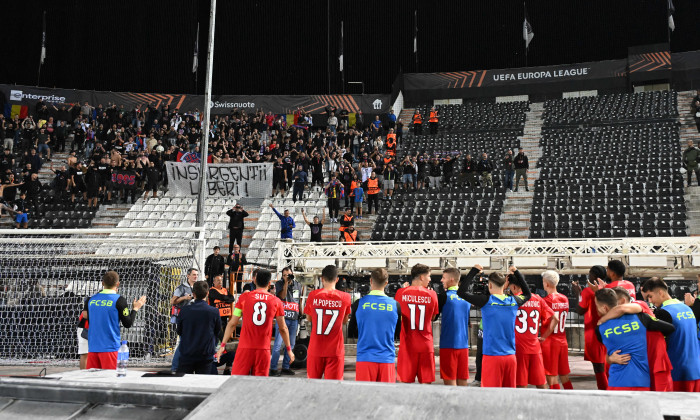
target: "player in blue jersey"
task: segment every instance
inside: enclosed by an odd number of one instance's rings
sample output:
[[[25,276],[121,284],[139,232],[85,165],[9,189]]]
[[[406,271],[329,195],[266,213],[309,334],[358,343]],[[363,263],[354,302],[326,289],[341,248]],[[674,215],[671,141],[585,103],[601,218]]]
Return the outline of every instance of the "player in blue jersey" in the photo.
[[[88,333],[89,350],[86,368],[111,369],[117,369],[117,353],[121,343],[120,328],[120,322],[126,328],[130,328],[133,324],[137,311],[146,303],[146,296],[142,296],[133,302],[132,310],[130,312],[126,299],[117,293],[119,285],[119,275],[114,271],[109,271],[104,274],[102,282],[104,289],[86,301],[83,312],[83,319],[89,320],[90,326]]]
[[[396,301],[385,294],[384,290],[388,282],[388,275],[385,269],[376,269],[371,273],[370,280],[371,292],[353,304],[349,329],[358,331],[356,374],[356,381],[387,382],[396,382],[394,335],[400,326],[401,315],[399,306]]]
[[[440,337],[440,375],[446,385],[466,386],[469,378],[469,319],[471,304],[457,295],[458,286],[460,278],[460,271],[456,268],[448,268],[443,271],[442,282],[445,291],[438,296],[439,309],[442,315]]]
[[[671,323],[658,320],[644,313],[626,314],[617,318],[606,320],[596,327],[596,337],[605,345],[608,357],[618,354],[625,354],[630,358],[626,364],[611,364],[609,369],[608,390],[649,391],[651,382],[647,348],[647,331],[658,331],[665,335],[671,334],[675,329]],[[618,305],[618,298],[615,290],[604,288],[595,292],[595,302],[600,317],[604,316]]]
[[[668,287],[662,279],[652,279],[645,282],[642,288],[642,292],[656,308],[654,314],[659,319],[673,324],[676,329],[674,333],[670,334],[667,339],[667,350],[673,368],[671,372],[674,392],[700,392],[700,341],[698,337],[698,322],[691,308],[676,299],[671,298],[668,292]]]
[[[465,280],[461,281],[457,292],[458,296],[470,303],[481,308],[483,331],[482,387],[516,387],[515,324],[518,309],[532,297],[528,286],[515,267],[511,267],[513,283],[518,283],[522,290],[522,296],[509,296],[504,293],[509,284],[502,274],[495,272],[490,274],[488,280],[489,295],[475,295],[467,292],[472,279],[482,270],[476,266],[470,270]]]

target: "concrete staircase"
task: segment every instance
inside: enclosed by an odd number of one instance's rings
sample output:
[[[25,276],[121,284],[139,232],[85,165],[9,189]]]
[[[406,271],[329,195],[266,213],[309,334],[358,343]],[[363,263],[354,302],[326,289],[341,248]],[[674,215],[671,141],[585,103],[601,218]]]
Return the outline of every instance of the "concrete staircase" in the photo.
[[[700,134],[697,129],[690,105],[695,95],[695,91],[687,91],[683,92],[678,92],[678,107],[680,127],[680,143],[681,153],[686,149],[688,140],[692,140],[697,148],[700,141]],[[686,222],[689,236],[700,236],[700,189],[694,174],[692,178],[693,184],[691,187],[685,186],[685,199],[687,210],[687,218]],[[684,186],[688,180],[684,179]]]
[[[522,180],[517,192],[506,191],[506,199],[500,221],[500,239],[527,239],[529,235],[530,223],[530,216],[534,193],[534,183],[539,177],[540,170],[537,166],[537,162],[542,155],[540,144],[542,124],[543,103],[532,103],[529,110],[526,114],[524,133],[521,139],[521,145],[529,161],[530,168],[527,173],[527,180],[530,191],[525,191]]]

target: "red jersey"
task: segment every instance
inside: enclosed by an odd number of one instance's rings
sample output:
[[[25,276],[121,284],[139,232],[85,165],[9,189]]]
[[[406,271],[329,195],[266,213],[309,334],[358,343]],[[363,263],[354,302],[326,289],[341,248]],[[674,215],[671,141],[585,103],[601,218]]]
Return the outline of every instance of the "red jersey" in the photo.
[[[351,310],[351,299],[350,294],[336,290],[329,291],[322,289],[310,291],[306,303],[304,312],[312,323],[311,334],[308,352],[308,356],[323,357],[331,357],[344,356],[344,347],[342,327],[343,321]]]
[[[581,295],[581,299],[579,303],[579,307],[587,310],[584,316],[584,327],[585,331],[593,331],[595,340],[595,335],[594,330],[596,329],[597,323],[600,317],[597,310],[595,303],[595,294],[590,287],[582,289]]]
[[[234,315],[239,316],[242,320],[241,334],[238,349],[270,349],[273,323],[274,319],[279,316],[284,316],[283,305],[281,301],[275,296],[265,291],[255,290],[250,292],[242,294],[235,306]]]
[[[564,345],[568,345],[565,330],[565,324],[569,309],[569,300],[565,295],[556,292],[546,296],[543,300],[547,306],[551,308],[553,312],[559,318],[559,322],[547,340],[551,340],[556,341]]]
[[[630,282],[626,280],[619,280],[621,281],[616,281],[606,285],[606,288],[622,287],[628,291],[630,295],[631,299],[631,303],[636,301],[636,291],[634,285]]]
[[[395,300],[399,303],[401,310],[402,325],[400,335],[400,350],[405,348],[411,354],[429,352],[434,352],[434,347],[432,327],[432,318],[439,313],[438,301],[436,292],[430,289],[418,286],[410,286],[398,290],[395,296]]]
[[[541,346],[538,339],[540,324],[544,325],[548,325],[554,313],[539,295],[533,294],[530,300],[529,300],[518,309],[515,325],[516,347],[516,354],[536,354],[541,353]]]
[[[647,347],[649,368],[652,375],[657,372],[671,371],[672,365],[667,352],[666,340],[662,333],[655,331],[647,331]],[[655,316],[645,301],[633,301],[642,307],[643,312],[655,318]]]

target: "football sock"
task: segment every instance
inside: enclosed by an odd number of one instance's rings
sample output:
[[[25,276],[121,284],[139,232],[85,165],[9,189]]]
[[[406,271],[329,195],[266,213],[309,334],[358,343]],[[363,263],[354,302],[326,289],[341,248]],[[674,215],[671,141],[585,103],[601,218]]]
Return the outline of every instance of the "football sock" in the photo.
[[[560,385],[558,384],[554,384],[550,386],[550,389],[560,389]]]
[[[562,384],[563,388],[566,389],[572,390],[573,389],[573,385],[572,385],[571,381],[569,381]]]
[[[608,384],[608,380],[606,375],[604,371],[599,373],[595,373],[596,380],[598,389],[601,390],[607,390]]]

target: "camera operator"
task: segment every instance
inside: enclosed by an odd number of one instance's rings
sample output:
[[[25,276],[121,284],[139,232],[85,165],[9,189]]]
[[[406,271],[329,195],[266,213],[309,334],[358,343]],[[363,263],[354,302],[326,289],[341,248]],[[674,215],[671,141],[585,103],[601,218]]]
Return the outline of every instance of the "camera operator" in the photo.
[[[276,282],[275,287],[275,292],[277,296],[283,302],[285,323],[289,331],[290,345],[293,349],[295,344],[299,320],[299,311],[300,299],[302,295],[302,287],[300,283],[295,280],[291,267],[285,267],[282,271],[282,279]],[[285,352],[281,371],[277,370],[281,350],[283,346],[283,339],[278,326],[275,326],[275,339],[271,357],[270,376],[291,375],[296,373],[290,369],[290,360],[289,355]]]

